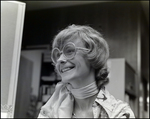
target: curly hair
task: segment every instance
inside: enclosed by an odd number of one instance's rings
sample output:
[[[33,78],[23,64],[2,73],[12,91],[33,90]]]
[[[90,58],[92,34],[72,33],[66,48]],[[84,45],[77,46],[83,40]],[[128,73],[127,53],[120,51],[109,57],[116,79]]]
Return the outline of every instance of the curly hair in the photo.
[[[88,61],[92,64],[91,65],[95,70],[95,78],[98,88],[100,88],[105,85],[105,84],[109,82],[109,80],[108,76],[109,72],[107,66],[107,61],[109,57],[109,47],[106,41],[102,36],[102,34],[89,26],[81,25],[74,25],[75,24],[68,26],[68,27],[61,31],[55,36],[53,41],[52,48],[56,47],[60,49],[62,48],[64,43],[71,39],[79,38],[84,44],[86,48],[90,49],[90,52],[88,52],[87,57]]]

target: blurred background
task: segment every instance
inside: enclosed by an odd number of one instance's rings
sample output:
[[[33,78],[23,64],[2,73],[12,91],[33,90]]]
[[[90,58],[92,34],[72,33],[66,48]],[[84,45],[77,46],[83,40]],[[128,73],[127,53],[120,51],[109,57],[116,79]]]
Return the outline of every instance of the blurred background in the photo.
[[[88,25],[92,27],[101,32],[108,43],[110,48],[110,58],[108,61],[108,65],[110,69],[110,84],[107,86],[111,93],[117,98],[125,101],[129,103],[136,116],[141,118],[145,117],[149,117],[149,1],[128,2],[110,1],[105,2],[99,1],[56,1],[18,1],[26,4],[21,49],[19,69],[16,96],[14,116],[16,118],[23,117],[28,118],[37,117],[38,114],[41,107],[50,97],[54,91],[56,84],[62,79],[54,72],[54,68],[51,62],[50,54],[51,56],[51,45],[53,38],[59,31],[72,24],[84,25]]]

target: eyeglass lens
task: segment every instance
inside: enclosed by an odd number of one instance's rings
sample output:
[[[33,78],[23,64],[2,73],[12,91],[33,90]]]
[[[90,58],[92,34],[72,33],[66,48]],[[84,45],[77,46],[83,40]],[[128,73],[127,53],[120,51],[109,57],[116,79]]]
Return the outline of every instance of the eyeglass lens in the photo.
[[[67,44],[63,49],[63,53],[67,59],[70,59],[74,57],[76,52],[75,46],[72,44]],[[59,49],[54,49],[54,51],[52,53],[52,57],[54,62],[56,63],[59,58],[61,54],[61,53]]]

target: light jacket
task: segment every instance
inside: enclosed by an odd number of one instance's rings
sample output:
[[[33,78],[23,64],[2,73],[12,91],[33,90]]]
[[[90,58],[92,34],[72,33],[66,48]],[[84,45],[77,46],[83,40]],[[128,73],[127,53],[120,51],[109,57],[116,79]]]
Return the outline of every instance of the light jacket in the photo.
[[[106,87],[103,87],[98,94],[94,102],[92,107],[93,111],[94,118],[135,118],[134,114],[130,107],[127,103],[120,100],[113,98],[115,97],[111,95],[105,88]],[[43,113],[40,112],[38,118],[48,118],[48,116],[43,114]],[[72,114],[72,118],[75,118],[74,114],[73,116]]]
[[[97,96],[93,105],[93,112],[94,118],[135,118],[134,114],[130,107],[127,103],[120,100],[114,98],[114,96],[112,96],[104,87],[103,90],[102,88]]]

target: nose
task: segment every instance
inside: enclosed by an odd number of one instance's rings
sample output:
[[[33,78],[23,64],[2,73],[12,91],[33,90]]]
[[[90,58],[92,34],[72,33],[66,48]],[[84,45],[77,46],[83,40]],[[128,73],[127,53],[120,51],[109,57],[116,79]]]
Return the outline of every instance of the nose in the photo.
[[[57,63],[61,63],[62,64],[67,62],[65,61],[67,61],[65,56],[63,55],[65,54],[61,54],[58,60],[57,59]]]

